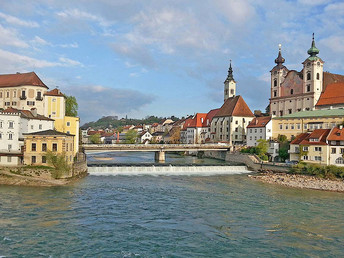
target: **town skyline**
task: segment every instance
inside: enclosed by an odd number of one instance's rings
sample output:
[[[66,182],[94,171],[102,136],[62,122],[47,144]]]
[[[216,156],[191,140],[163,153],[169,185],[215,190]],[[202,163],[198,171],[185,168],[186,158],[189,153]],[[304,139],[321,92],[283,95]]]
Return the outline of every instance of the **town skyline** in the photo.
[[[115,115],[120,117],[141,118],[150,115],[162,117],[176,116],[180,117],[221,107],[223,103],[223,85],[231,59],[235,79],[237,83],[237,95],[242,95],[252,110],[259,109],[263,111],[269,103],[270,93],[270,71],[275,65],[274,61],[278,53],[278,45],[282,43],[282,53],[288,68],[299,71],[303,68],[301,62],[306,58],[314,31],[316,44],[320,51],[319,56],[325,61],[324,70],[340,74],[344,73],[342,50],[341,46],[344,41],[343,22],[334,18],[344,14],[344,4],[339,1],[329,1],[323,0],[313,1],[304,0],[300,1],[207,1],[200,3],[173,1],[163,4],[157,1],[149,1],[144,5],[138,1],[127,3],[123,1],[101,1],[95,4],[91,1],[78,2],[58,1],[17,1],[13,3],[1,3],[0,20],[1,41],[0,46],[0,59],[3,69],[1,74],[34,71],[52,89],[58,86],[64,92],[77,98],[79,105],[79,113],[82,124],[96,120],[103,116]]]

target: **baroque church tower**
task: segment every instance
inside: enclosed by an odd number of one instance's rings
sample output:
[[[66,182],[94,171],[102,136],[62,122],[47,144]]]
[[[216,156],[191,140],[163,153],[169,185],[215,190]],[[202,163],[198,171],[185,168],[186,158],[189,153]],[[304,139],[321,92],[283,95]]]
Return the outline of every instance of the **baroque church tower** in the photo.
[[[314,32],[313,34],[311,48],[306,52],[310,55],[303,63],[303,78],[304,88],[303,86],[304,93],[313,93],[312,103],[314,107],[318,101],[323,90],[323,67],[324,61],[316,55],[320,52],[315,45],[314,36]]]
[[[224,82],[224,102],[229,98],[234,97],[236,94],[236,82],[233,77],[233,72],[231,64],[231,60],[230,59],[230,64],[228,72],[228,75],[225,81]]]

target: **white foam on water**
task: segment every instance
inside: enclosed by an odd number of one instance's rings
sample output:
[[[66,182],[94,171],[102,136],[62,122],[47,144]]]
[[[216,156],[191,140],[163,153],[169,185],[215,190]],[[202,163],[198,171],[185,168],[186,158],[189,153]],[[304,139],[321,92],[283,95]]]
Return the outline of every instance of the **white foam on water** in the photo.
[[[88,167],[88,174],[95,176],[114,176],[121,175],[134,176],[143,175],[162,176],[160,175],[169,176],[174,176],[178,175],[187,176],[191,176],[195,175],[200,176],[225,175],[230,175],[250,173],[252,172],[245,166],[156,166],[150,166],[144,167],[134,166],[122,167],[124,166],[116,167],[112,167]]]

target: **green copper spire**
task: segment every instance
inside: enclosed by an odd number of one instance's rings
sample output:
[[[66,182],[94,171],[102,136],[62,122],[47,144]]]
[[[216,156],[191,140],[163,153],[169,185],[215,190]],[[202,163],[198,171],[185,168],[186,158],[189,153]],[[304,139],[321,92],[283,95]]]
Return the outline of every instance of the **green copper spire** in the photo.
[[[320,52],[319,49],[316,48],[314,38],[314,32],[313,35],[311,48],[306,52],[311,56],[307,59],[312,60],[318,59],[318,57],[316,55]]]
[[[231,59],[230,61],[230,66],[228,70],[228,75],[225,81],[226,82],[230,81],[234,81],[233,74],[233,72],[231,64]]]

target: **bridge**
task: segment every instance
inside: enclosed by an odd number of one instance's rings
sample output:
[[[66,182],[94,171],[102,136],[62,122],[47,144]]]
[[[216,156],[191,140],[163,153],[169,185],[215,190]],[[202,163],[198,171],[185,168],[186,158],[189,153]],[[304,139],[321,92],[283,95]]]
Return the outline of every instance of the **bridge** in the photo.
[[[231,145],[227,144],[83,144],[82,146],[85,151],[119,151],[117,152],[126,151],[132,151],[136,152],[140,151],[149,152],[155,152],[155,160],[159,162],[165,161],[165,152],[168,151],[178,152],[179,151],[210,151],[208,150],[217,151],[227,151],[231,149]]]

